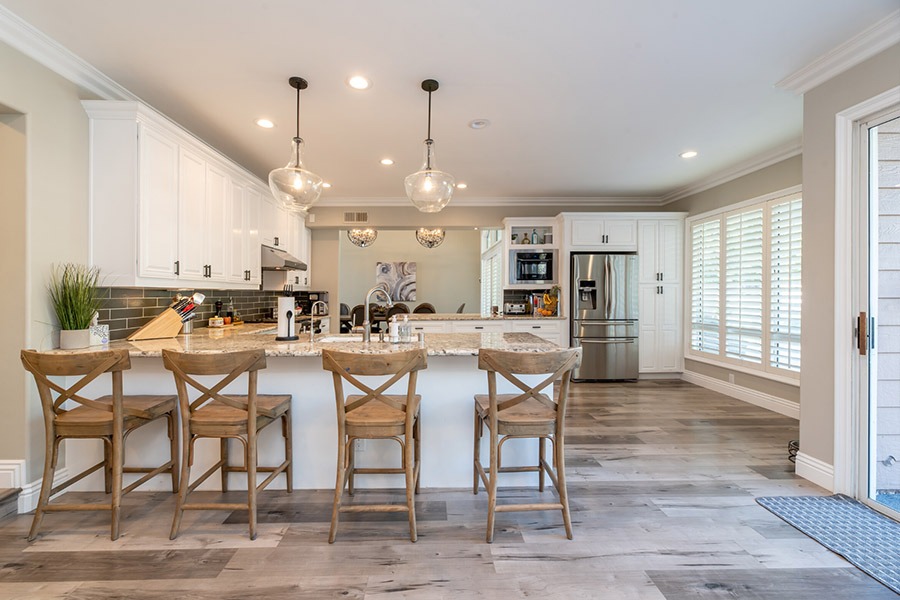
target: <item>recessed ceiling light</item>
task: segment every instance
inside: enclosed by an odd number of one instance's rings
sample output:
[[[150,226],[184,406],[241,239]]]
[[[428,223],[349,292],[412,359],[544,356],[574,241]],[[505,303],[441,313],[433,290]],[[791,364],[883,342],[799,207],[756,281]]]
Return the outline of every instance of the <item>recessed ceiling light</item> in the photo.
[[[359,90],[366,90],[371,86],[371,82],[366,78],[360,75],[349,77],[348,81],[348,85],[354,89]]]
[[[383,165],[388,166],[395,164],[393,160],[389,158],[384,158],[379,162]]]
[[[469,122],[468,126],[473,129],[484,129],[490,125],[490,121],[486,119],[476,119]]]
[[[332,186],[333,185],[327,182],[323,182],[322,187],[325,188],[331,188]]]
[[[257,125],[263,128],[270,129],[274,127],[274,123],[271,120],[263,118],[261,118],[256,121]]]
[[[456,188],[459,189],[465,189],[467,188],[467,184],[463,182],[460,182],[456,184]]]
[[[699,153],[696,151],[691,150],[683,152],[679,155],[682,158],[687,159],[696,157]]]

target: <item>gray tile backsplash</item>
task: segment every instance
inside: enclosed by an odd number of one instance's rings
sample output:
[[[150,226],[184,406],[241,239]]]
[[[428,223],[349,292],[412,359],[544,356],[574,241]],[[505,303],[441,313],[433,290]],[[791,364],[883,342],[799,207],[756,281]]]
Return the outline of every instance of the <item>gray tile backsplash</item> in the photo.
[[[110,340],[123,339],[150,321],[172,303],[176,291],[145,288],[113,288],[100,289],[103,302],[99,315],[99,323],[110,325]],[[215,314],[215,302],[220,299],[226,305],[231,298],[236,313],[244,319],[257,319],[269,315],[277,304],[278,293],[252,290],[202,290],[206,297],[204,302],[195,313],[194,327],[205,327],[209,318]]]

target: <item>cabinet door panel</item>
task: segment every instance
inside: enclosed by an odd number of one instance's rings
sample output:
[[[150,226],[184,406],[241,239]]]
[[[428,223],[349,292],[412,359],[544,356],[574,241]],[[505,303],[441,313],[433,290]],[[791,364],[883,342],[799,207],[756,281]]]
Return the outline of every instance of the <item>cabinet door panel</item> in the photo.
[[[230,196],[231,190],[230,179],[225,172],[208,164],[206,175],[207,216],[205,225],[207,241],[205,254],[206,262],[209,266],[208,277],[211,281],[226,281],[227,259],[229,245],[226,241],[226,235],[231,208],[230,203]]]
[[[639,372],[655,372],[659,370],[657,344],[658,331],[654,328],[641,326],[639,334]]]
[[[658,221],[638,221],[638,231],[639,281],[641,283],[658,283],[658,275],[659,271],[658,262],[658,232],[659,226]]]
[[[246,237],[245,256],[245,268],[250,271],[250,278],[249,283],[258,285],[261,281],[261,257],[260,214],[262,201],[260,194],[248,186],[245,190]]]
[[[637,224],[635,220],[617,219],[605,221],[605,232],[607,245],[621,247],[621,249],[637,249]]]
[[[603,244],[604,229],[603,228],[603,221],[590,219],[583,219],[571,222],[571,244],[574,246],[598,246]]]
[[[658,270],[662,275],[662,282],[673,283],[682,281],[682,239],[684,226],[682,222],[660,221],[659,225],[658,246]]]
[[[178,253],[180,264],[180,278],[203,280],[206,250],[205,234],[207,213],[206,208],[206,165],[202,157],[182,148],[179,159],[179,186]]]
[[[149,128],[142,125],[139,129],[140,146],[139,153],[139,183],[140,213],[138,266],[139,276],[156,278],[160,277],[171,278],[175,275],[175,264],[178,254],[178,144]]]
[[[235,182],[231,180],[230,215],[230,230],[228,235],[229,251],[229,265],[227,281],[237,283],[247,283],[244,272],[249,268],[246,263],[248,253],[246,247],[248,242],[244,188]]]

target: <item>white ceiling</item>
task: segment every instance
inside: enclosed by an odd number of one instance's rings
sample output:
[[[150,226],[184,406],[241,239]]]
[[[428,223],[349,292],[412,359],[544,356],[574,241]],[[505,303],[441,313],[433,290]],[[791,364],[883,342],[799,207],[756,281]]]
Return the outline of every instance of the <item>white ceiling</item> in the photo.
[[[260,176],[287,162],[294,128],[294,92],[287,77],[299,74],[310,82],[303,94],[301,133],[306,142],[305,165],[334,185],[323,195],[322,205],[357,197],[377,205],[403,196],[403,177],[419,169],[426,126],[427,94],[420,89],[421,79],[436,78],[442,86],[433,96],[433,132],[438,166],[469,185],[454,198],[569,198],[662,196],[760,156],[800,143],[803,99],[774,85],[899,8],[899,0],[527,0],[188,0],[183,2],[135,0],[0,0],[2,5],[201,138]],[[374,87],[364,93],[350,89],[345,80],[357,72],[371,78]],[[275,120],[277,128],[265,131],[254,124],[259,116]],[[476,131],[466,126],[472,119],[489,119],[491,127]],[[688,162],[677,154],[695,148],[701,155]],[[391,168],[378,164],[384,156],[396,160]]]

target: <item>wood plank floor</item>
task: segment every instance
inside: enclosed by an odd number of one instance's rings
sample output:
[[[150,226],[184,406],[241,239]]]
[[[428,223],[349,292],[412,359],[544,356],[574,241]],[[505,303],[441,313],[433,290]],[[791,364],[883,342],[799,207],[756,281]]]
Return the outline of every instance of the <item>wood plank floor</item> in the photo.
[[[336,544],[327,544],[331,490],[262,493],[258,540],[251,542],[246,535],[246,513],[186,513],[180,538],[167,540],[175,501],[171,494],[134,492],[125,498],[121,539],[110,542],[106,513],[57,513],[46,516],[42,536],[32,545],[24,540],[32,517],[24,515],[0,521],[0,598],[130,599],[183,598],[192,600],[366,598],[482,598],[619,599],[744,598],[748,599],[897,598],[892,592],[754,503],[758,495],[825,494],[824,490],[795,476],[787,457],[787,442],[798,437],[796,421],[680,381],[650,381],[637,384],[575,384],[568,422],[567,466],[575,539],[566,541],[559,512],[498,514],[494,544],[484,544],[487,496],[463,490],[423,490],[418,502],[419,542],[410,544],[404,515],[344,515]],[[356,501],[403,500],[398,492],[361,490]],[[502,489],[501,500],[541,499],[537,490]],[[87,499],[101,494],[77,494]]]

